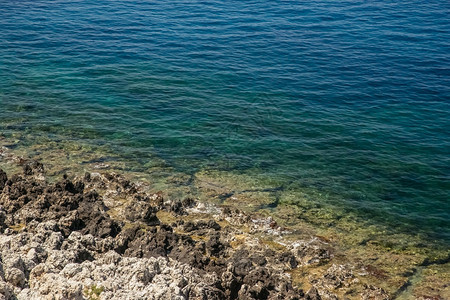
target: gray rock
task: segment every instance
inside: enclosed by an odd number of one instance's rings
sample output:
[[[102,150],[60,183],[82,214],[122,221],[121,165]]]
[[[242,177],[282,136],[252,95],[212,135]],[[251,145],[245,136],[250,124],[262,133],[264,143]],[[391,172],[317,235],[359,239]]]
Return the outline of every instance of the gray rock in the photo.
[[[25,275],[23,271],[17,268],[13,267],[11,268],[9,268],[7,272],[5,277],[6,281],[14,286],[21,288],[23,288],[25,284]]]

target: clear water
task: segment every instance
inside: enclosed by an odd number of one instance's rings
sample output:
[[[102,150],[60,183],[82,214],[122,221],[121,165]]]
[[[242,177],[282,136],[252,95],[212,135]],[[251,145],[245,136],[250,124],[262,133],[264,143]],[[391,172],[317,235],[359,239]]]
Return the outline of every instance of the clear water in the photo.
[[[0,2],[0,132],[7,137],[19,132],[56,140],[65,139],[108,146],[124,161],[143,166],[153,157],[158,156],[174,169],[191,174],[206,169],[220,170],[278,179],[285,189],[309,189],[319,191],[324,204],[357,213],[360,217],[401,230],[421,233],[430,238],[450,242],[450,5],[448,1],[336,1],[186,1],[88,0],[84,1],[26,0]]]

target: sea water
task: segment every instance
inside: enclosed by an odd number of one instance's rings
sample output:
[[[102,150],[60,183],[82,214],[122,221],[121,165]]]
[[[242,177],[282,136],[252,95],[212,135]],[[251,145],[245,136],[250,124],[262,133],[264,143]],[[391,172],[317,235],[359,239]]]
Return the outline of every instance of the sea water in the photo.
[[[193,175],[208,171],[273,182],[272,191],[303,191],[322,207],[334,208],[399,231],[422,234],[426,238],[450,243],[450,5],[448,1],[358,1],[354,0],[302,1],[219,1],[55,0],[0,2],[0,133],[13,142],[9,147],[30,147],[41,140],[57,145],[64,141],[108,147],[112,157],[104,157],[101,161],[116,160],[126,162],[123,170],[145,171],[157,157],[169,171]],[[268,206],[275,211],[279,202],[275,201]],[[296,205],[295,196],[289,203]]]

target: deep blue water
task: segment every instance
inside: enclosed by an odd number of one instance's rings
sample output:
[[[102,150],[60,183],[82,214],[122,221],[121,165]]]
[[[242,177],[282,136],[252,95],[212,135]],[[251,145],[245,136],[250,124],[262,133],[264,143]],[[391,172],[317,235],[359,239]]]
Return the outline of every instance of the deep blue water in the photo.
[[[328,196],[320,201],[358,213],[361,217],[409,231],[419,231],[432,238],[450,242],[450,1],[355,1],[351,0],[307,1],[156,1],[116,0],[62,1],[34,0],[30,1],[1,1],[0,7],[0,132],[9,137],[18,132],[77,140],[111,147],[123,159],[143,165],[156,154],[177,170],[190,173],[209,168],[277,178],[289,189],[315,189]]]

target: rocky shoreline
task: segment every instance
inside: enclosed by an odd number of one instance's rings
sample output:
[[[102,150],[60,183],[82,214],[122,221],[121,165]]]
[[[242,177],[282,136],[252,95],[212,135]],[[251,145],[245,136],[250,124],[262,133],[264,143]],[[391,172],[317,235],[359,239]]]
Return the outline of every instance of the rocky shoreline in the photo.
[[[281,205],[271,213],[246,209],[241,204],[266,201],[265,193],[230,193],[225,186],[248,190],[226,177],[217,178],[202,173],[196,174],[185,185],[183,174],[167,178],[167,184],[175,180],[178,185],[160,184],[161,178],[153,182],[151,176],[122,172],[120,168],[101,168],[70,160],[64,149],[55,152],[37,151],[30,157],[12,146],[0,148],[0,180],[0,299],[321,299],[450,299],[450,253],[447,247],[435,247],[423,240],[400,234],[387,234],[378,228],[359,223],[346,223],[342,219],[326,227],[311,227],[309,222],[324,217],[319,211],[300,206]],[[214,200],[222,195],[232,195],[225,201],[218,202]],[[193,187],[198,188],[201,193],[182,192]],[[298,218],[305,218],[307,222],[298,222]],[[243,195],[257,198],[242,198]]]
[[[314,237],[308,239],[282,242],[283,233],[287,231],[270,218],[250,215],[233,208],[207,205],[188,198],[179,201],[165,200],[162,192],[150,193],[142,191],[139,184],[128,181],[124,176],[112,173],[87,173],[79,178],[70,179],[66,176],[52,185],[45,180],[43,165],[35,161],[23,162],[23,173],[12,175],[0,170],[0,258],[0,299],[338,299],[342,298],[389,299],[389,295],[383,289],[362,282],[351,266],[332,264],[321,277],[311,277],[307,289],[294,284],[295,270],[310,265],[319,265],[334,259],[333,248],[326,242]],[[273,242],[273,237],[282,238],[277,242]]]

